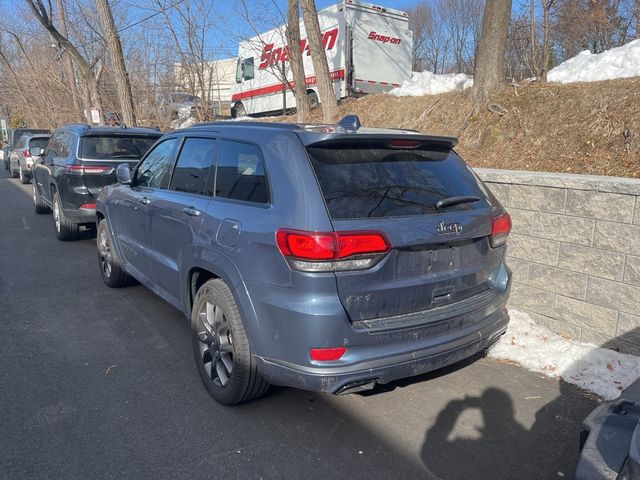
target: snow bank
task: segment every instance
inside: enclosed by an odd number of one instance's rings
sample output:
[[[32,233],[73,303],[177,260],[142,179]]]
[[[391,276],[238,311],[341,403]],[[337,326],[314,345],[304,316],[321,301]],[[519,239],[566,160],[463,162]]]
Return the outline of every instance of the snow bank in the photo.
[[[552,332],[545,327],[535,324],[527,314],[510,308],[511,321],[507,332],[489,353],[491,357],[513,361],[532,371],[538,372],[550,377],[560,377],[567,382],[594,393],[608,400],[617,398],[623,389],[640,377],[640,357],[620,353],[588,344],[566,339]]]
[[[411,80],[404,81],[400,87],[392,89],[389,93],[397,97],[410,96],[414,97],[419,96],[440,94],[458,90],[461,91],[473,85],[473,78],[463,74],[444,74],[440,75],[427,71],[422,72],[413,72]]]
[[[635,40],[620,47],[614,48],[598,54],[593,54],[588,50],[581,52],[576,56],[550,70],[547,77],[548,81],[556,83],[591,82],[640,76],[640,40]]]

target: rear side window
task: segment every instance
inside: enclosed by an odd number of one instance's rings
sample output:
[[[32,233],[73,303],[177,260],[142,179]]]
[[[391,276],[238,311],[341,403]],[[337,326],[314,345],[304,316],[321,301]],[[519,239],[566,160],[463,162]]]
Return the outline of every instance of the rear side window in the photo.
[[[171,138],[157,145],[141,163],[137,167],[134,181],[134,185],[138,187],[157,188],[167,188],[169,181],[173,156],[173,152],[177,142],[177,138]]]
[[[156,141],[158,137],[125,136],[120,135],[116,136],[87,136],[81,138],[80,149],[80,158],[103,160],[116,159],[140,159]]]
[[[250,144],[225,140],[221,142],[216,179],[216,196],[221,197],[257,203],[270,203],[269,190],[262,153],[257,146]]]
[[[44,148],[48,142],[48,138],[32,138],[29,143],[29,148]]]
[[[177,161],[172,178],[170,189],[176,191],[213,196],[212,190],[207,190],[207,181],[209,173],[215,164],[217,141],[213,139],[195,138],[187,138],[184,142]]]
[[[480,186],[471,171],[455,152],[447,150],[403,150],[384,148],[370,148],[352,145],[336,147],[308,147],[307,149],[330,215],[333,219],[342,219],[409,216],[429,214],[439,212],[434,206],[437,201],[447,197],[467,195],[485,198]],[[449,206],[446,211],[486,207],[486,201]]]

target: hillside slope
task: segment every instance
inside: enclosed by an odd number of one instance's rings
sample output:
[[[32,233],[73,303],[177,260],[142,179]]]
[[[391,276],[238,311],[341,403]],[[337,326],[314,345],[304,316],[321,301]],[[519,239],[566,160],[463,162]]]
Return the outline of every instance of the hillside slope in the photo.
[[[364,125],[415,129],[425,133],[459,136],[460,143],[457,149],[472,166],[481,167],[636,177],[640,177],[640,78],[565,85],[551,84],[543,85],[535,83],[506,87],[492,102],[502,107],[502,114],[487,111],[471,118],[470,90],[430,96],[397,98],[389,95],[371,95],[358,99],[348,99],[340,106],[341,114],[357,114]],[[319,109],[311,115],[310,121],[322,121]],[[287,116],[283,120],[295,122],[295,116]]]

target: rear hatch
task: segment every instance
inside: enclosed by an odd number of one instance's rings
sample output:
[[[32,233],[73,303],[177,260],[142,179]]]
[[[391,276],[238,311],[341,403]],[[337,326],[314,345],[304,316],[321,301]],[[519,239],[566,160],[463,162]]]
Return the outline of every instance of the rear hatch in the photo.
[[[340,138],[307,145],[307,150],[327,207],[335,231],[375,231],[384,233],[392,247],[388,254],[373,268],[353,271],[336,271],[337,287],[340,298],[352,321],[401,316],[448,305],[486,292],[490,289],[504,253],[504,247],[494,248],[489,244],[493,220],[504,211],[471,170],[452,149],[453,143],[406,139],[410,134],[397,138]]]
[[[78,155],[80,163],[76,168],[82,173],[85,185],[91,194],[97,196],[103,187],[116,182],[116,169],[119,164],[126,163],[133,169],[147,151],[161,135],[105,134],[99,135],[82,136],[80,140]]]

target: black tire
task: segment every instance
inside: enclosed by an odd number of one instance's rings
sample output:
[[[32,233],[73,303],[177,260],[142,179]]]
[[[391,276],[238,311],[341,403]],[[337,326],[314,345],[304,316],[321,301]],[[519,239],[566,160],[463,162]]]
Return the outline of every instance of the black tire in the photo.
[[[50,209],[48,205],[43,202],[35,182],[32,182],[33,198],[35,213],[42,214],[49,213]]]
[[[239,103],[234,106],[234,111],[235,113],[234,118],[239,118],[248,116],[247,115],[245,106],[241,103]]]
[[[98,258],[101,276],[104,283],[111,288],[116,288],[128,286],[133,284],[136,281],[120,267],[117,262],[117,257],[113,249],[113,244],[106,220],[99,221],[97,232],[97,242]]]
[[[235,405],[263,396],[270,386],[259,373],[256,362],[252,354],[244,327],[232,293],[222,280],[214,279],[206,282],[198,291],[194,300],[191,318],[192,339],[194,355],[198,370],[205,387],[216,401],[225,405]]]
[[[78,225],[69,221],[65,216],[61,204],[60,198],[57,192],[53,191],[53,208],[54,224],[57,238],[62,241],[77,240],[79,229]]]
[[[310,110],[312,110],[316,109],[319,105],[319,99],[317,94],[313,91],[309,91],[307,95],[308,99],[308,102]]]
[[[28,184],[30,183],[30,179],[23,171],[21,167],[19,167],[19,176],[21,184]]]

